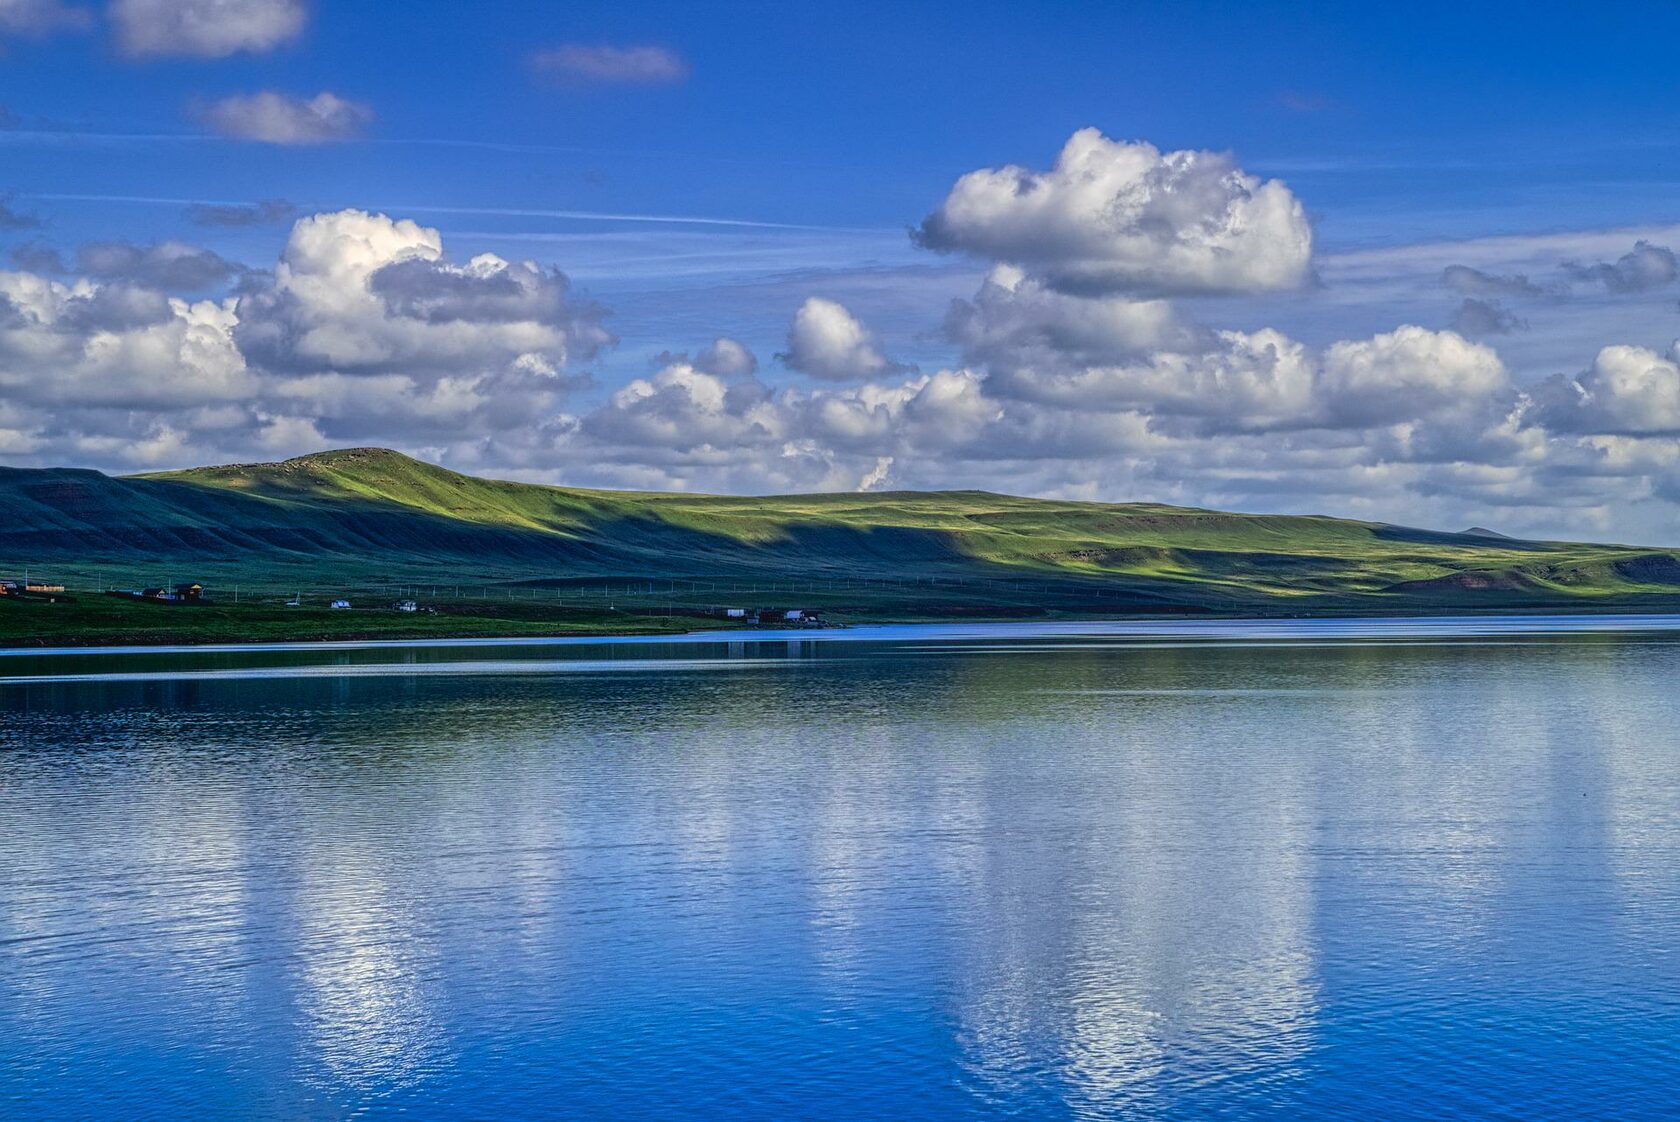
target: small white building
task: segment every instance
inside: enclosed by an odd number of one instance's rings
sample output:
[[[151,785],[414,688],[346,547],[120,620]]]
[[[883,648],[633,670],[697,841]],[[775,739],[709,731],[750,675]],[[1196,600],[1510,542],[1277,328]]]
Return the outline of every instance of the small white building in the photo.
[[[747,614],[747,610],[743,608],[729,608],[725,610],[725,617],[735,619],[745,618]]]
[[[807,614],[802,610],[792,609],[794,610],[787,610],[784,615],[784,619],[788,621],[800,621],[804,619]]]
[[[405,612],[417,612],[419,608],[418,602],[411,599],[406,599],[397,601],[394,606],[398,611]]]
[[[330,609],[344,610],[352,608],[351,602],[346,599],[334,599],[330,605]]]

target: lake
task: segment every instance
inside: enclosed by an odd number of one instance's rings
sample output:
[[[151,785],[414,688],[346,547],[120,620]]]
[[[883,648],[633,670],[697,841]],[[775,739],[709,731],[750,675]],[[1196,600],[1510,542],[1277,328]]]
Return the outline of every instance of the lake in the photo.
[[[1672,619],[1499,620],[950,626],[656,640],[9,654],[0,662],[0,1113],[18,1119],[352,1118],[1102,1119],[1648,1119],[1680,1102],[1680,638]]]

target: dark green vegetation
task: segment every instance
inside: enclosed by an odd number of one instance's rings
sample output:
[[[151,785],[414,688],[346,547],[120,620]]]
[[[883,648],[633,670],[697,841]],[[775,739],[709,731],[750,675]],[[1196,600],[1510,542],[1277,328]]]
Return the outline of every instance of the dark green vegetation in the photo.
[[[68,645],[80,646],[459,638],[678,632],[694,628],[696,619],[547,606],[534,611],[527,603],[446,602],[437,611],[411,614],[375,608],[336,612],[319,601],[312,606],[286,607],[274,597],[194,607],[163,605],[83,593],[67,604],[0,598],[0,647]]]
[[[752,498],[571,489],[477,479],[381,449],[351,449],[285,461],[120,478],[82,470],[0,469],[0,566],[56,576],[79,594],[75,605],[0,604],[0,642],[556,633],[694,627],[709,607],[825,607],[841,620],[1084,615],[1419,613],[1475,611],[1673,610],[1680,607],[1680,557],[1669,551],[1508,539],[1480,529],[1460,535],[1324,517],[1243,515],[1149,504],[1106,504],[1026,499],[979,492],[833,494]],[[196,608],[110,602],[87,590],[189,580],[208,584],[219,605]],[[438,607],[438,615],[363,611],[401,595]],[[328,613],[324,604],[338,594],[357,601],[358,611]],[[305,607],[281,607],[296,592]]]

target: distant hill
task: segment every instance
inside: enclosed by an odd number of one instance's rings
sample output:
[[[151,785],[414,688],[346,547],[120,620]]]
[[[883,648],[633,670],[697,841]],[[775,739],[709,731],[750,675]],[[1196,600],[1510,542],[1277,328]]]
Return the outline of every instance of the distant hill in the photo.
[[[1482,607],[1575,609],[1680,605],[1680,558],[1674,552],[1504,538],[1480,527],[1456,534],[1317,516],[1250,515],[1152,504],[1110,504],[1022,498],[977,491],[869,493],[750,497],[588,490],[487,480],[453,472],[388,450],[358,447],[265,464],[243,464],[123,478],[71,469],[0,469],[0,566],[165,574],[279,587],[297,581],[400,580],[552,587],[594,580],[717,582],[717,588],[829,583],[854,590],[859,607],[887,604],[869,582],[894,587],[891,610],[974,613],[1005,601],[1019,610],[1269,612],[1457,610]]]
[[[1508,535],[1483,527],[1473,526],[1461,532],[1463,536],[1511,540]]]

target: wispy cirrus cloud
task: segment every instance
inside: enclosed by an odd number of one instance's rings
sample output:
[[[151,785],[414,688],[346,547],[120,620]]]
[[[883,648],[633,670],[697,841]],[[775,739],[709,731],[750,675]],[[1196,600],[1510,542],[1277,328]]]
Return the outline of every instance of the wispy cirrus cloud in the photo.
[[[692,70],[684,58],[669,48],[651,45],[627,46],[568,44],[534,52],[529,59],[532,70],[542,78],[564,85],[675,85],[686,81]]]
[[[375,116],[370,106],[325,91],[309,99],[297,98],[274,91],[263,91],[254,94],[234,96],[195,107],[195,116],[216,132],[228,138],[283,145],[310,145],[348,140],[359,136]]]
[[[1280,92],[1276,98],[1276,104],[1289,112],[1305,114],[1323,113],[1337,108],[1337,103],[1323,94],[1309,91],[1292,89]]]

